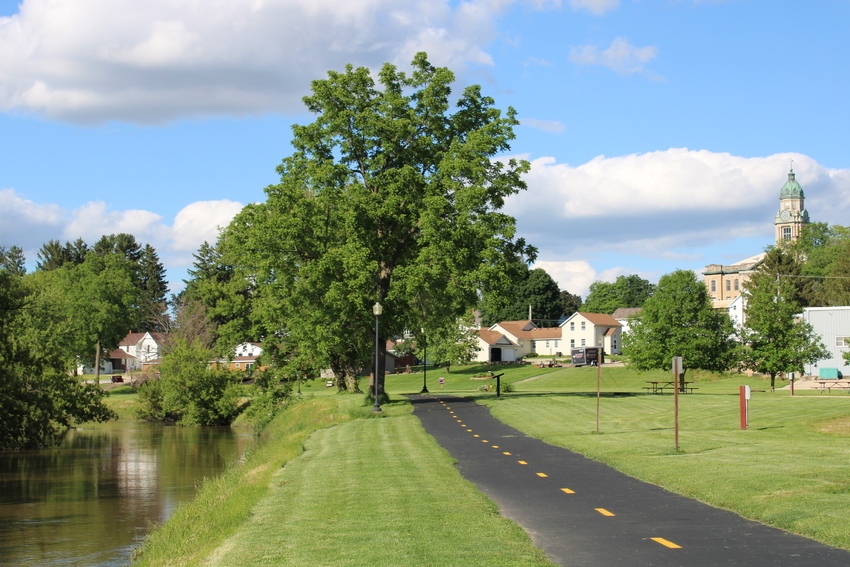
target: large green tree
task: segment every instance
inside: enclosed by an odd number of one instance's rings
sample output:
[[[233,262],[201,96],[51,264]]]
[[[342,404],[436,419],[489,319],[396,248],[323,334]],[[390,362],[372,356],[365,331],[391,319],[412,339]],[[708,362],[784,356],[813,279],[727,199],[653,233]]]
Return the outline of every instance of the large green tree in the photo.
[[[796,318],[801,310],[799,301],[800,287],[796,279],[787,282],[788,278],[779,278],[764,264],[750,278],[744,285],[745,311],[745,327],[743,331],[744,355],[744,365],[753,370],[770,376],[771,390],[775,388],[775,377],[781,373],[792,372],[802,372],[804,363],[814,363],[830,355],[809,323]]]
[[[712,309],[712,304],[704,283],[698,280],[692,271],[680,270],[664,276],[660,279],[653,295],[644,302],[642,311],[630,320],[632,330],[624,336],[624,352],[629,358],[629,365],[638,370],[670,369],[672,357],[683,357],[683,379],[686,369],[701,369],[713,371],[722,371],[734,367],[737,362],[736,354],[737,346],[731,321],[726,313],[719,313]]]
[[[327,79],[312,82],[312,94],[303,101],[316,118],[312,124],[293,126],[293,153],[277,168],[282,182],[266,189],[267,202],[248,206],[230,224],[223,238],[247,264],[250,279],[262,287],[262,309],[269,327],[281,330],[275,341],[311,347],[316,356],[336,369],[340,387],[351,387],[351,380],[341,380],[371,361],[376,331],[372,305],[381,302],[380,336],[400,336],[404,328],[439,327],[441,321],[453,321],[478,303],[479,292],[509,282],[505,266],[535,252],[521,240],[515,240],[515,219],[500,212],[505,198],[525,188],[522,176],[529,168],[527,161],[493,159],[509,149],[517,119],[513,108],[502,113],[477,85],[468,87],[458,96],[452,96],[453,74],[448,69],[431,66],[423,52],[415,56],[410,75],[387,63],[375,76],[370,69],[348,66],[344,72],[329,72]],[[382,392],[384,340],[379,340],[377,387]]]
[[[223,354],[236,345],[246,341],[257,342],[264,340],[265,332],[261,322],[261,306],[255,301],[259,293],[256,279],[246,272],[241,264],[244,259],[237,249],[228,254],[222,242],[212,245],[205,241],[194,255],[193,267],[187,271],[191,277],[186,283],[186,288],[179,298],[183,305],[203,304],[204,308],[203,312],[212,324],[208,327],[213,333],[218,354]],[[193,307],[193,313],[198,314],[198,310]]]
[[[68,264],[46,275],[46,284],[53,287],[61,295],[63,308],[62,313],[66,331],[70,336],[71,349],[81,360],[92,364],[99,379],[101,355],[115,348],[134,322],[141,294],[136,282],[135,268],[131,261],[116,253],[99,254],[89,251],[84,262],[78,265]]]
[[[483,326],[489,326],[502,321],[528,320],[531,308],[532,319],[541,327],[556,326],[565,309],[561,300],[561,292],[557,283],[543,268],[530,269],[523,269],[520,276],[516,278],[516,282],[505,291],[500,293],[496,291],[486,297],[482,304],[481,313]]]
[[[63,326],[56,323],[62,318],[61,295],[52,290],[45,293],[28,278],[24,280],[4,269],[0,269],[0,449],[31,448],[51,444],[60,430],[82,422],[107,420],[115,415],[101,402],[105,394],[99,386],[82,384],[70,373],[74,360],[62,339]]]
[[[634,274],[626,276],[618,276],[614,282],[607,282],[597,281],[590,285],[589,293],[581,308],[582,312],[611,314],[618,308],[641,307],[653,294],[655,286],[648,281]]]

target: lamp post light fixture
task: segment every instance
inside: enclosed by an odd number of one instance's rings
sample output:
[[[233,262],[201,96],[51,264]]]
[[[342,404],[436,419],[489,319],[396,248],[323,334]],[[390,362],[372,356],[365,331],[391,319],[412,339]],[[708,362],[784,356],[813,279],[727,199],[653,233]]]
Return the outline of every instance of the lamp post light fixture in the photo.
[[[379,344],[379,319],[382,312],[382,307],[380,303],[376,302],[373,307],[373,312],[375,316],[375,357],[373,378],[374,404],[372,411],[376,413],[382,411],[379,405],[379,396],[378,392],[379,360],[380,355]]]
[[[420,394],[425,394],[429,393],[427,386],[427,338],[424,329],[422,329],[424,355],[423,364],[423,387]]]

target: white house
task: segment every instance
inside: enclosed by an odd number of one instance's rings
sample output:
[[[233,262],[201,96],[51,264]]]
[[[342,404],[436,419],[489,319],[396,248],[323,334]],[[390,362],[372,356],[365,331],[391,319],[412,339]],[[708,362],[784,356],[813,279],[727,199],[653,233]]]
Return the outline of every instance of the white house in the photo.
[[[804,364],[804,375],[820,376],[822,370],[831,369],[838,370],[839,376],[850,377],[850,366],[843,358],[843,353],[850,351],[850,306],[837,306],[833,307],[820,307],[806,308],[799,317],[810,324],[830,353],[830,357],[813,364]]]
[[[538,327],[530,320],[525,321],[505,321],[478,331],[478,350],[475,360],[479,362],[507,362],[519,360],[528,354],[533,352],[543,356],[555,356],[566,352],[559,327]]]
[[[613,316],[606,314],[576,312],[560,325],[565,350],[587,346],[598,346],[602,347],[607,354],[620,354],[622,324],[616,320]]]
[[[119,344],[117,348],[101,359],[101,373],[116,373],[137,371],[143,369],[143,364],[150,364],[160,360],[160,349],[167,339],[167,334],[151,332],[135,333],[130,332]],[[84,373],[94,373],[92,368],[80,366],[77,372]]]
[[[740,331],[743,327],[746,320],[746,313],[745,315],[746,304],[745,295],[739,295],[733,299],[727,308],[727,312],[736,330]]]
[[[624,335],[628,333],[630,329],[630,320],[642,310],[641,306],[636,308],[619,308],[611,315],[617,322],[621,324],[621,335]]]

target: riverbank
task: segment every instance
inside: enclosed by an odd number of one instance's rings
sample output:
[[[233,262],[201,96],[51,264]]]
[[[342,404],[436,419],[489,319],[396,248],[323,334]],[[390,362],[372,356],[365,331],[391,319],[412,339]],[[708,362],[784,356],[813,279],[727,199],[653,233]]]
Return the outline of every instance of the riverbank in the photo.
[[[137,554],[134,566],[318,565],[431,566],[453,565],[474,567],[492,565],[541,567],[552,565],[521,528],[499,515],[494,505],[471,484],[461,478],[448,455],[424,431],[405,400],[385,405],[379,418],[373,415],[361,396],[332,395],[299,400],[275,419],[265,431],[266,441],[254,454],[216,479],[206,481],[193,502],[177,510],[168,522],[153,532]]]

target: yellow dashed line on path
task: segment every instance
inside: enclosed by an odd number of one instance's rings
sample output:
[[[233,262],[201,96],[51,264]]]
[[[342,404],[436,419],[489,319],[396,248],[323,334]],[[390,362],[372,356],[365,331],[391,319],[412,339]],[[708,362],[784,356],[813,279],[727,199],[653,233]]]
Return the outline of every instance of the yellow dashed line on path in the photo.
[[[459,419],[455,421],[458,421],[456,422],[462,423],[462,420]]]
[[[665,546],[666,547],[673,549],[681,549],[681,546],[678,545],[667,540],[663,538],[649,538],[652,540]]]
[[[596,508],[595,510],[601,514],[605,516],[615,516],[615,514],[611,513],[611,512],[603,508]]]
[[[482,440],[483,443],[488,443],[488,440]]]
[[[545,478],[549,476],[544,473],[537,472],[537,476],[544,478]]]
[[[472,436],[476,438],[477,438],[480,436],[476,434],[474,435]],[[471,431],[473,430],[469,430],[467,431]]]
[[[511,455],[511,453],[509,452],[503,452],[504,455]]]
[[[527,465],[528,463],[524,461],[518,461],[518,463],[523,465]]]
[[[472,432],[474,430],[470,429],[467,429],[468,432]]]
[[[498,446],[494,445],[492,447],[497,449],[500,447]]]
[[[561,488],[561,490],[565,493],[570,494],[574,494],[576,493],[572,490],[567,488]]]

